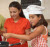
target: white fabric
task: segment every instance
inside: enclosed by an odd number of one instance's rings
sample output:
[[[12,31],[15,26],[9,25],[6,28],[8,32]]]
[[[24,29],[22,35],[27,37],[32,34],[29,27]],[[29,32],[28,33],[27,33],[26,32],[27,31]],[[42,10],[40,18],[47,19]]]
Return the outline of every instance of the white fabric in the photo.
[[[42,12],[45,8],[41,6],[35,5],[29,5],[26,9],[26,11],[30,14],[42,14]]]

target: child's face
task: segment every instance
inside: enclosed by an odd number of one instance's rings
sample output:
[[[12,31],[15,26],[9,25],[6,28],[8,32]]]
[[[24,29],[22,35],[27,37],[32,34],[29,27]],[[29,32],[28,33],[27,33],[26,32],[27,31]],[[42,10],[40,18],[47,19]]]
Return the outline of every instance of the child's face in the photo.
[[[34,26],[38,23],[41,18],[40,15],[38,18],[37,15],[31,14],[29,16],[31,25]]]

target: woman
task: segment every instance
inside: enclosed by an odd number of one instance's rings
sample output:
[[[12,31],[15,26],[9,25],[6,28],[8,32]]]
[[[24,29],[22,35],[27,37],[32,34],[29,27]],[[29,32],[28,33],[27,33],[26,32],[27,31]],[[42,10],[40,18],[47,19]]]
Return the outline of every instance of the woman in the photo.
[[[21,6],[18,2],[13,1],[13,2],[10,3],[9,8],[11,18],[8,18],[5,22],[4,27],[6,32],[8,33],[21,34],[29,34],[30,30],[30,23],[28,19],[26,19],[23,13]],[[8,41],[6,42],[9,42],[9,44],[19,43],[20,41],[19,39],[11,38],[10,38],[6,40]],[[11,47],[28,47],[28,45],[26,41],[23,45],[16,45]],[[5,39],[5,38],[4,37],[4,39]],[[23,41],[21,41],[21,42],[22,42]]]

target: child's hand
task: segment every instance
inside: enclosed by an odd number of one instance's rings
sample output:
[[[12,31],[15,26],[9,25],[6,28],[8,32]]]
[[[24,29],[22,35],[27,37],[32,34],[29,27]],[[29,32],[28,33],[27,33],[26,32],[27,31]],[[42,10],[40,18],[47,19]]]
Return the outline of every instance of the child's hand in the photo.
[[[11,33],[3,33],[3,36],[6,38],[11,38]]]
[[[21,45],[25,43],[27,41],[23,40],[20,40]]]

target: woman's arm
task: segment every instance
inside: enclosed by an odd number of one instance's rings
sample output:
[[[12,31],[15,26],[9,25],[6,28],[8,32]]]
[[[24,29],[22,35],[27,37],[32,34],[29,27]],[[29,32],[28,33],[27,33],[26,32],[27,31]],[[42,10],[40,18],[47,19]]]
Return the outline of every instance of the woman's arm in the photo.
[[[2,41],[6,41],[6,38],[4,36]],[[4,28],[4,32],[7,33],[7,29]]]

